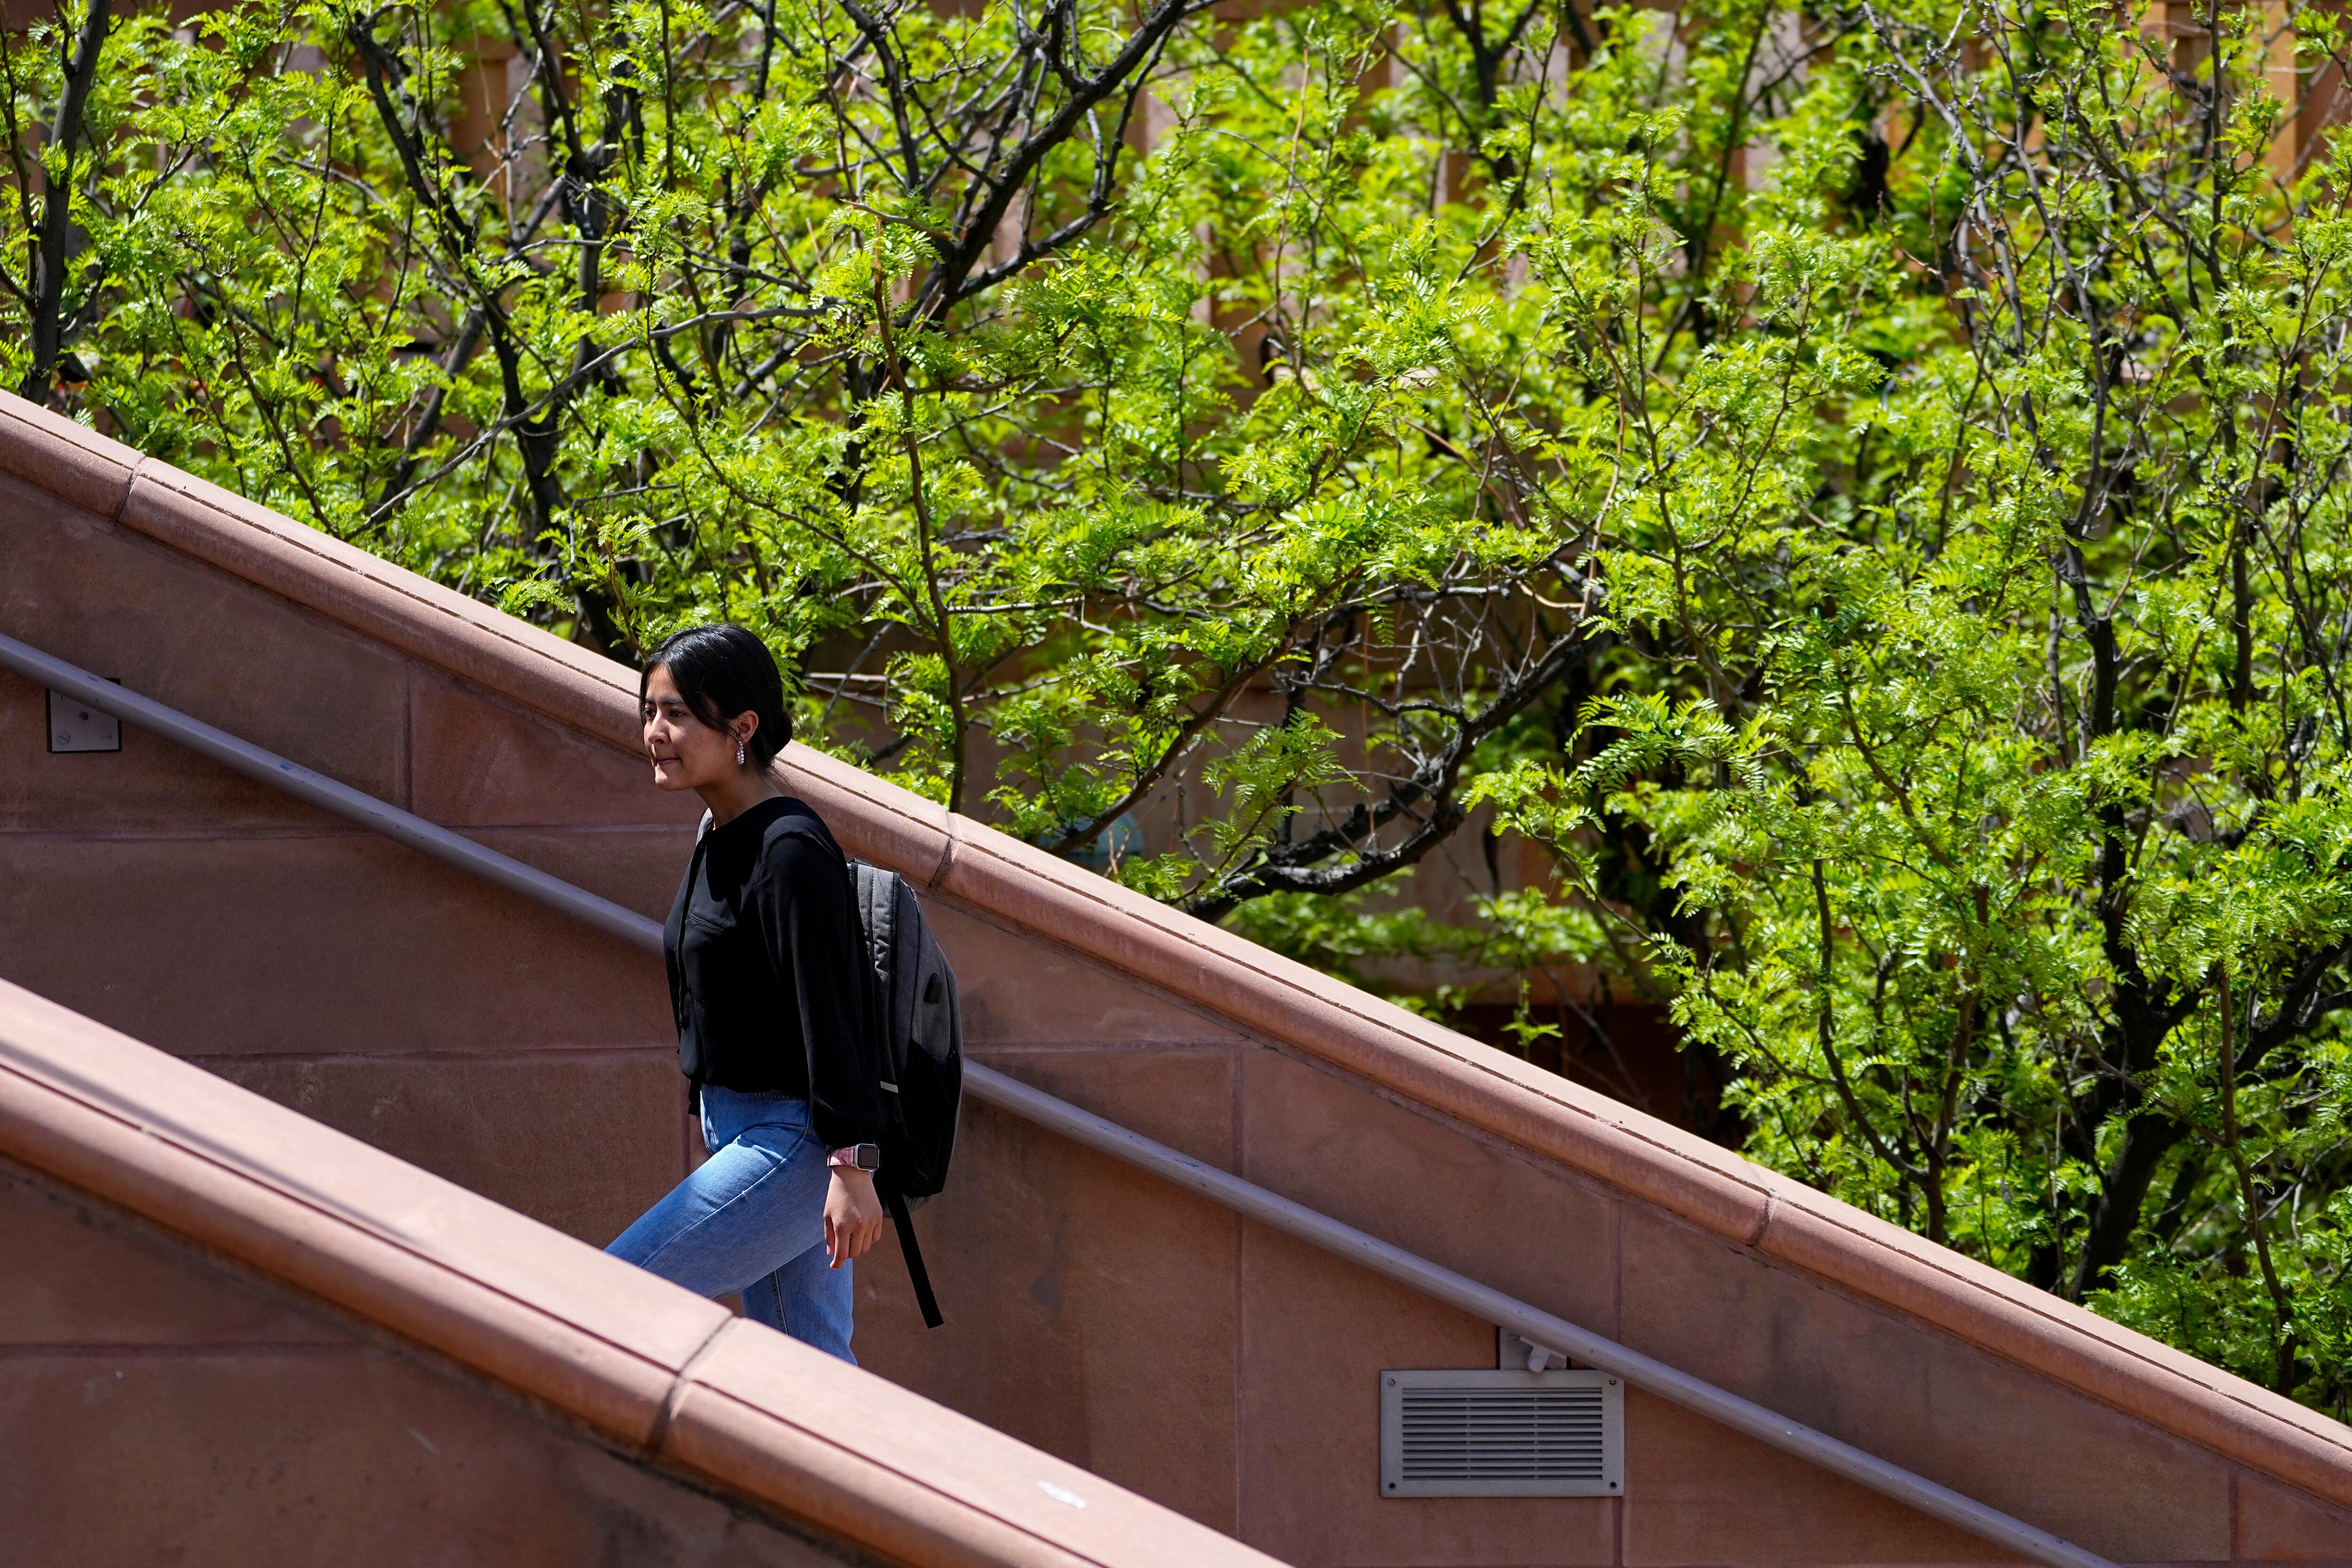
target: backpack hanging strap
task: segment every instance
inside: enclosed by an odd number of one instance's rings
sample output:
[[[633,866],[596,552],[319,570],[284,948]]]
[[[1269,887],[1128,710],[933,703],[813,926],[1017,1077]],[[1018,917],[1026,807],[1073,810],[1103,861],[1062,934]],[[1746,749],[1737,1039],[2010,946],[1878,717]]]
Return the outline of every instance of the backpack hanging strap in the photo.
[[[883,1194],[894,1222],[913,1289],[927,1327],[937,1329],[944,1323],[920,1252],[910,1212],[902,1194],[887,1188]]]

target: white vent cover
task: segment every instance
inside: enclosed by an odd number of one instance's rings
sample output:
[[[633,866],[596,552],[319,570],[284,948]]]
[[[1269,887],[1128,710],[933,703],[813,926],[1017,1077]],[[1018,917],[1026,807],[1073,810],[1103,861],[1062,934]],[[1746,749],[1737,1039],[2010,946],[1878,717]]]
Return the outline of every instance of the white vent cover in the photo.
[[[1386,1371],[1381,1375],[1381,1495],[1385,1497],[1623,1496],[1622,1387],[1618,1379],[1596,1371],[1574,1370],[1535,1373],[1521,1371]]]

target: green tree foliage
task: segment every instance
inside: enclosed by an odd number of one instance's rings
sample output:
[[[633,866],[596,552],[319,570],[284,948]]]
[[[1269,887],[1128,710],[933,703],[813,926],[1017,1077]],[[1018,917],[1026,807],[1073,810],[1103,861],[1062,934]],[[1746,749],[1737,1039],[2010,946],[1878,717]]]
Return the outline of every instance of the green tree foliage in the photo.
[[[1343,890],[1409,866],[1455,827],[1470,754],[1587,657],[1589,590],[1523,401],[1546,320],[1503,286],[1487,216],[1429,200],[1440,152],[1420,132],[1369,131],[1365,76],[1383,57],[1370,20],[1311,11],[1236,30],[1208,23],[1201,4],[996,5],[976,17],[824,0],[551,7],[542,0],[362,7],[329,3],[224,9],[175,34],[163,15],[78,9],[7,44],[7,100],[19,148],[46,122],[47,181],[26,171],[5,253],[40,258],[7,292],[37,330],[9,349],[8,378],[249,496],[625,657],[677,622],[717,613],[763,630],[790,655],[832,646],[842,667],[811,693],[811,731],[940,799],[1069,852],[1181,774],[1225,804],[1130,878],[1212,915],[1275,889]]]
[[[1741,325],[1717,343],[1640,351],[1612,311],[1586,337],[1589,374],[1625,435],[1619,505],[1593,572],[1609,585],[1609,617],[1647,672],[1584,708],[1574,758],[1523,761],[1473,787],[1556,846],[1586,907],[1620,922],[1685,1029],[1731,1064],[1749,1153],[1941,1241],[2335,1411],[2347,1407],[2346,1004],[2352,924],[2352,731],[2341,683],[2352,605],[2346,594],[2351,148],[2297,162],[2261,14],[2224,12],[2176,39],[2086,5],[2021,11],[1974,5],[1948,13],[1864,8],[1811,103],[1862,123],[1862,156],[1832,160],[1801,108],[1769,132],[1787,163],[1746,205],[1741,260],[1715,298]],[[2302,15],[2306,79],[2335,45],[2325,19]],[[1871,138],[1891,119],[1903,155]]]
[[[1406,952],[1536,974],[1580,963],[1662,1002],[1723,1072],[1746,1152],[1897,1222],[2326,1408],[2346,1407],[2352,1205],[2339,1118],[2352,916],[2352,712],[2344,698],[2348,153],[2302,140],[2293,100],[2344,65],[2326,11],[2238,9],[2163,26],[2098,5],[1902,0],[1837,12],[1706,0],[1665,11],[1303,0],[1250,19],[1189,4],[992,3],[976,16],[864,0],[243,5],[183,24],[79,2],[0,48],[16,174],[0,227],[0,350],[12,384],[362,545],[624,655],[684,618],[724,613],[823,661],[803,702],[815,738],[1067,853],[1179,784],[1215,804],[1122,877],[1338,968]],[[1494,896],[1472,931],[1340,899],[1407,871],[1481,805],[1557,850],[1558,884]]]

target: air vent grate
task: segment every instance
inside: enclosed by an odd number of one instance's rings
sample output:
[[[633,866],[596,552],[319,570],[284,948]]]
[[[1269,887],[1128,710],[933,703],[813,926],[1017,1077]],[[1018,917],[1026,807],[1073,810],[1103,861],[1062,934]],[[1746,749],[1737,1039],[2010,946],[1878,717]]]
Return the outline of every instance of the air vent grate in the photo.
[[[1412,1481],[1486,1479],[1567,1481],[1603,1479],[1603,1419],[1601,1389],[1587,1387],[1549,1390],[1471,1390],[1420,1388],[1402,1392],[1402,1479]]]
[[[1622,1496],[1622,1388],[1617,1380],[1599,1372],[1396,1371],[1382,1373],[1382,1495],[1392,1497],[1481,1496]]]

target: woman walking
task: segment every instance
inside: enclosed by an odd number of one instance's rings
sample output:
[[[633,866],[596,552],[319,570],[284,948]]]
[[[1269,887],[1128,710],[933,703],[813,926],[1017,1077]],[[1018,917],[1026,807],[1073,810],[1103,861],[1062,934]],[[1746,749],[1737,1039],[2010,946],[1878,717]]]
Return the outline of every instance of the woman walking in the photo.
[[[775,788],[767,767],[791,734],[779,670],[766,646],[744,628],[724,625],[689,628],[665,639],[647,658],[639,686],[644,740],[660,789],[696,792],[710,811],[665,928],[665,951],[683,1072],[695,1087],[709,1159],[618,1237],[607,1251],[708,1297],[740,1290],[749,1317],[852,1363],[853,1260],[878,1240],[886,1213],[873,1185],[883,1108],[865,1056],[865,961],[848,864],[815,811]]]

